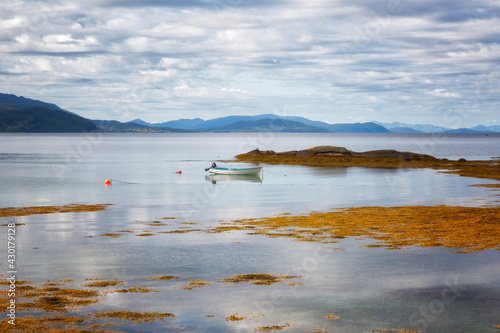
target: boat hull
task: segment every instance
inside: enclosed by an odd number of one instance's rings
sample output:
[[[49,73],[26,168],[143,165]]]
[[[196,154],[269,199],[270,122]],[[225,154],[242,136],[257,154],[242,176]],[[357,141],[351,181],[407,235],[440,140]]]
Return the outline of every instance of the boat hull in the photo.
[[[227,168],[215,167],[217,168],[212,168],[208,171],[213,174],[230,175],[257,175],[261,172],[262,168],[262,167],[240,168]]]

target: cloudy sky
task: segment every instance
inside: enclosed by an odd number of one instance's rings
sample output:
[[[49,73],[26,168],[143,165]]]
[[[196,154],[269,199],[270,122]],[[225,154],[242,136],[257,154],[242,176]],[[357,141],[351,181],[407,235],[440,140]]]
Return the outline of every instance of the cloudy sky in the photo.
[[[198,117],[206,119],[235,114],[252,115],[267,113],[302,116],[331,123],[376,121],[389,122],[428,123],[449,127],[500,124],[500,0],[221,0],[48,0],[44,1],[10,0],[0,3],[0,91],[53,103],[88,118],[126,121],[138,118],[151,122]]]

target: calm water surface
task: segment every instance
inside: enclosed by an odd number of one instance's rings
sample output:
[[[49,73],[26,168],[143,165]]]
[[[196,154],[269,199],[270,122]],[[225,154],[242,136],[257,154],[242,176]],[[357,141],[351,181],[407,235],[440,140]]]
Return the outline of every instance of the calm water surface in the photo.
[[[468,185],[495,182],[440,173],[432,170],[345,168],[319,168],[265,165],[261,177],[246,178],[210,177],[203,171],[213,160],[231,160],[234,155],[256,148],[283,151],[327,144],[347,147],[352,150],[393,149],[429,154],[442,158],[490,159],[500,155],[500,135],[412,135],[280,134],[40,135],[4,135],[0,136],[0,207],[17,206],[112,203],[106,212],[55,214],[0,219],[1,223],[26,223],[18,227],[18,269],[21,279],[41,282],[51,279],[73,278],[77,287],[87,278],[116,278],[126,281],[126,286],[152,286],[160,292],[144,294],[105,293],[100,304],[80,311],[118,310],[171,312],[177,316],[174,320],[149,324],[131,324],[118,326],[124,332],[186,331],[197,332],[251,332],[258,326],[291,324],[286,332],[301,332],[322,329],[332,332],[367,332],[378,329],[404,328],[429,332],[497,332],[500,304],[499,251],[487,251],[477,254],[455,254],[440,248],[411,248],[400,251],[359,247],[368,241],[346,239],[336,246],[298,242],[252,235],[237,231],[214,234],[199,232],[172,234],[157,234],[184,226],[202,229],[239,218],[269,216],[284,213],[298,213],[352,206],[432,205],[439,204],[473,206],[499,204],[495,191]],[[302,285],[290,286],[286,283],[269,286],[222,284],[218,279],[246,273],[266,273],[301,276]],[[154,230],[155,236],[140,238],[131,233],[119,238],[96,237],[102,233],[120,230],[146,231]],[[180,289],[188,279],[206,279],[212,285],[191,290]],[[164,227],[147,226],[142,222],[177,216]],[[145,277],[174,274],[184,279],[156,282]],[[224,319],[234,313],[254,318],[230,323]],[[340,320],[325,320],[330,313],[340,316]],[[105,179],[113,179],[112,186],[104,186]],[[2,237],[0,244],[5,250],[6,242]],[[165,325],[180,326],[176,330]]]

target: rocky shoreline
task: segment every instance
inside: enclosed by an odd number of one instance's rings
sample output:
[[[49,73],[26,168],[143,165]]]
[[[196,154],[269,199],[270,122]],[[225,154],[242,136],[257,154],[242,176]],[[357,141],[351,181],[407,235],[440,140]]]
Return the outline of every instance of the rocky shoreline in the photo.
[[[301,165],[320,167],[351,167],[355,166],[359,167],[382,168],[429,168],[468,177],[484,178],[500,180],[500,159],[487,160],[481,161],[468,161],[463,158],[456,160],[441,159],[428,155],[409,152],[403,152],[395,150],[377,150],[362,152],[354,152],[344,147],[328,146],[319,146],[301,150],[296,150],[281,152],[276,152],[272,150],[262,150],[256,149],[236,156],[237,162],[255,163]]]

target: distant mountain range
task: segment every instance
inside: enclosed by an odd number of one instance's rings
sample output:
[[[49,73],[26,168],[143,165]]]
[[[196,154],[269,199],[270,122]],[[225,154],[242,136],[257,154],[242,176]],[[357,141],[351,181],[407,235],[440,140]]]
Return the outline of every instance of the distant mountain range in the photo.
[[[181,132],[179,133],[192,132],[186,130],[169,128],[167,127],[161,127],[149,126],[135,123],[131,122],[124,123],[114,120],[91,120],[99,130],[103,132],[120,133],[166,133]]]
[[[330,124],[296,116],[282,116],[271,114],[264,114],[253,116],[230,116],[206,120],[198,118],[192,119],[182,119],[159,123],[148,123],[140,119],[136,119],[125,123],[114,120],[90,120],[60,108],[54,104],[8,94],[0,94],[0,132],[74,132],[91,131],[114,132],[164,133],[177,132],[209,132],[220,133],[243,132],[278,132],[301,133],[500,133],[500,125],[488,126],[481,125],[469,128],[453,129],[425,124],[408,124],[397,122],[388,123],[374,122]]]
[[[469,128],[452,129],[428,124],[409,124],[398,122],[387,123],[377,122],[330,124],[323,122],[310,120],[304,117],[290,116],[282,116],[271,114],[264,114],[253,116],[230,116],[206,120],[198,118],[192,119],[182,119],[160,123],[148,123],[140,119],[136,119],[128,122],[158,128],[167,127],[171,129],[180,129],[197,132],[301,132],[322,133],[326,132],[341,133],[500,133],[500,125],[488,126],[481,125]]]
[[[386,128],[390,131],[396,133],[489,133],[500,132],[500,125],[487,126],[481,125],[469,128],[454,129],[437,126],[426,124],[408,124],[397,122],[388,123],[374,122],[375,123],[382,126]]]
[[[318,121],[313,121],[303,117],[289,116],[282,116],[271,114],[263,114],[254,116],[229,116],[207,120],[203,120],[199,118],[191,119],[183,119],[159,123],[148,123],[138,119],[133,120],[129,122],[154,127],[164,127],[194,131],[199,132],[299,132],[322,133],[334,132],[337,133],[387,133],[391,132],[384,127],[373,122],[363,123],[339,124],[330,124]]]

